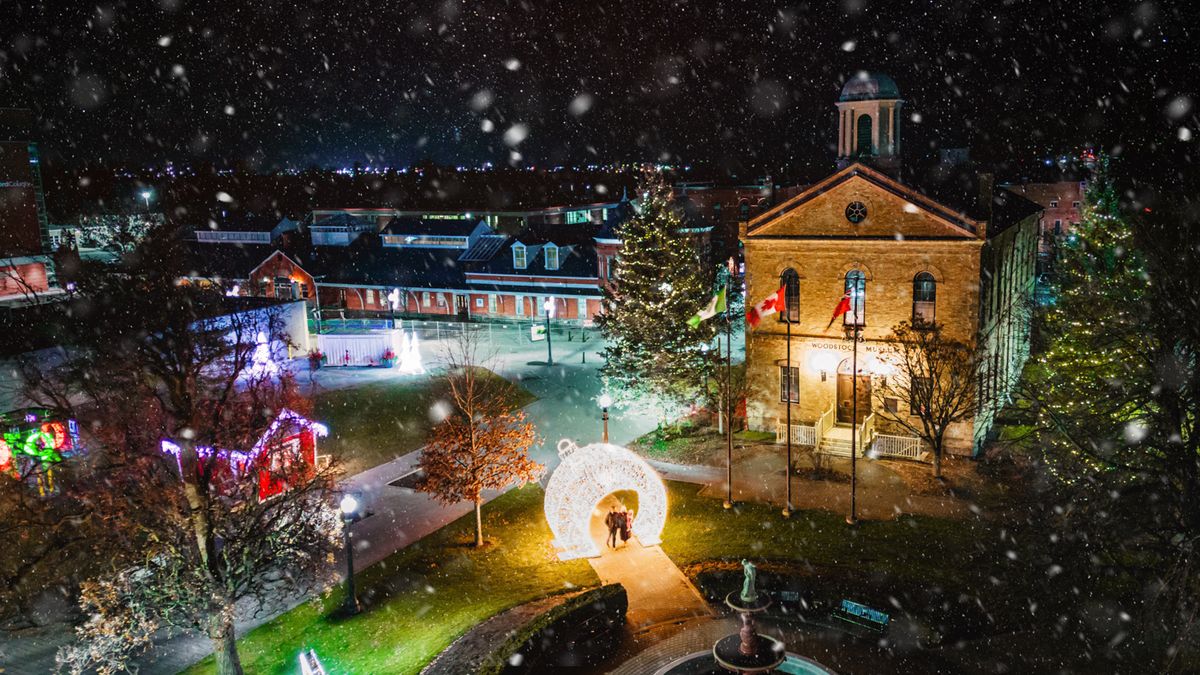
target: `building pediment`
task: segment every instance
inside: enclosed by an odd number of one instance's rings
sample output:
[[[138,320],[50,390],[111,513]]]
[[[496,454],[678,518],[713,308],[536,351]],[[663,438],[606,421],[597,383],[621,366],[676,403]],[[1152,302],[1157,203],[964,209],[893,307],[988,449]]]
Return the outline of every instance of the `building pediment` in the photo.
[[[783,238],[974,239],[982,236],[986,225],[934,200],[913,189],[861,164],[853,164],[750,221],[747,227],[747,237]]]

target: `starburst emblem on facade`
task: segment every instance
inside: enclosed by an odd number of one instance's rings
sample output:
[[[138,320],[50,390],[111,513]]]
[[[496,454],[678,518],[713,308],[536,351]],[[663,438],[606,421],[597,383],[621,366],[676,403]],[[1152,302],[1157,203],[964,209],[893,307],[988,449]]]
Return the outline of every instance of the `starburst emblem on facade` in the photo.
[[[861,201],[854,201],[847,205],[845,212],[846,219],[855,225],[861,222],[867,217],[867,208]]]

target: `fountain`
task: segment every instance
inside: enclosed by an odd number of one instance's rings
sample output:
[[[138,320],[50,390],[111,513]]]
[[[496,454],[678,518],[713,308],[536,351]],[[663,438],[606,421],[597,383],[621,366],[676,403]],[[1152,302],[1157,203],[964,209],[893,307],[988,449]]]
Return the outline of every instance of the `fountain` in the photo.
[[[727,595],[725,601],[728,606],[740,615],[742,625],[740,631],[719,640],[713,647],[713,655],[718,665],[725,669],[739,674],[762,673],[772,671],[786,659],[785,647],[779,639],[757,633],[754,615],[765,611],[771,604],[770,597],[757,594],[756,585],[757,570],[752,563],[743,559],[744,582],[740,592],[734,591]]]

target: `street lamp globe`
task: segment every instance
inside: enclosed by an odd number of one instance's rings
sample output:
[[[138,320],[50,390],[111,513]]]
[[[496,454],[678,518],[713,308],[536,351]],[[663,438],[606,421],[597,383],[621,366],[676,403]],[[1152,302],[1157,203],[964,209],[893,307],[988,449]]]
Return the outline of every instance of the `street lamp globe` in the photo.
[[[598,398],[598,402],[601,407],[607,409],[612,405],[613,401],[612,397],[608,393],[604,393]]]
[[[546,299],[543,304],[543,308],[544,308],[548,316],[553,316],[555,313],[555,302],[551,299]]]
[[[340,504],[340,509],[344,516],[353,516],[359,510],[359,504],[357,498],[353,495],[347,494],[342,497]]]
[[[143,191],[142,193],[141,191],[141,196],[144,200],[148,200],[151,196],[151,192],[147,191]]]

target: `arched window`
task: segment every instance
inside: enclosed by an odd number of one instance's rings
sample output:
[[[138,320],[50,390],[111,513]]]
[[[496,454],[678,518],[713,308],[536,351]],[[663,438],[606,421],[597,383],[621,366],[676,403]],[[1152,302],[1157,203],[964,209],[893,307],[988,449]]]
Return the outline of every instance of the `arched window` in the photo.
[[[928,272],[920,272],[913,278],[912,307],[912,322],[914,326],[925,325],[932,325],[935,320],[936,296],[936,282],[934,276]]]
[[[865,325],[865,295],[866,281],[865,274],[860,270],[851,270],[845,274],[845,293],[849,294],[850,302],[850,309],[843,315],[844,325],[851,326],[856,325],[860,326]]]
[[[782,321],[798,322],[800,313],[799,277],[796,271],[791,268],[787,268],[781,275],[780,284],[785,290],[786,313],[780,313],[779,320]]]
[[[858,155],[862,155],[869,156],[874,154],[874,145],[872,141],[872,134],[873,128],[871,115],[863,114],[858,117],[856,150]]]

